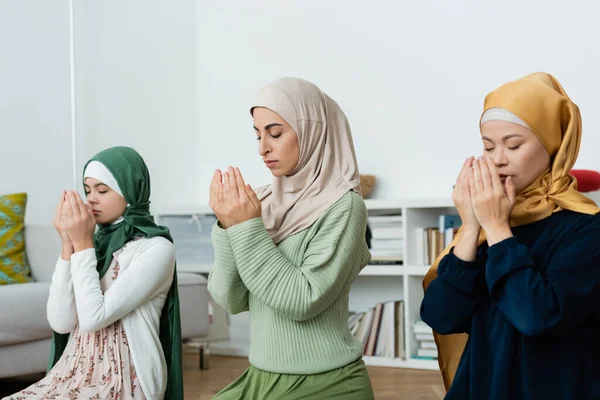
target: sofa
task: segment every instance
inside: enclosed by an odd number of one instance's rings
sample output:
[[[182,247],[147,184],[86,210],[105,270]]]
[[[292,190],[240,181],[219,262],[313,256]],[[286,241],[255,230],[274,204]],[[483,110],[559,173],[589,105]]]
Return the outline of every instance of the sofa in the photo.
[[[0,378],[44,372],[48,364],[52,333],[46,317],[46,304],[55,263],[60,254],[61,240],[52,225],[25,225],[25,245],[27,258],[35,282],[0,286]],[[191,273],[178,273],[178,283],[182,330],[182,338],[186,341],[207,336],[209,327],[209,296],[206,279],[202,275]],[[202,359],[200,365],[208,365]]]

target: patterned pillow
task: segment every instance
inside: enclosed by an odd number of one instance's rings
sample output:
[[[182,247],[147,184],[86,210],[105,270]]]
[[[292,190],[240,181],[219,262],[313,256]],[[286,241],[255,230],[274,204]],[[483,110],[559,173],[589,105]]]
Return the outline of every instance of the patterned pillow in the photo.
[[[31,272],[26,260],[24,238],[24,221],[27,198],[27,193],[17,193],[8,195],[0,196],[0,285],[29,282],[32,282]]]

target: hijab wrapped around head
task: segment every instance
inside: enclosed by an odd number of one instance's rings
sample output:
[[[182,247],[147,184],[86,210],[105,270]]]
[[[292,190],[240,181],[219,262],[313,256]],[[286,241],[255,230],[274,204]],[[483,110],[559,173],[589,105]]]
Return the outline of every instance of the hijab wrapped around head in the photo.
[[[85,166],[83,180],[88,176],[99,180],[124,197],[128,204],[127,208],[121,218],[110,224],[100,224],[94,236],[94,245],[97,261],[97,269],[100,279],[106,274],[112,261],[112,254],[120,249],[128,242],[138,237],[150,238],[159,236],[173,242],[168,228],[156,225],[149,211],[150,185],[149,171],[142,157],[132,148],[119,146],[106,149],[95,155]],[[180,314],[176,272],[174,272],[173,281],[161,314],[159,335],[167,366],[167,385],[165,399],[179,400],[183,398],[182,352]],[[48,370],[52,368],[60,358],[67,344],[69,334],[59,334],[54,331],[50,360]]]
[[[569,174],[576,161],[580,145],[582,130],[581,116],[577,105],[572,102],[559,82],[548,73],[533,73],[522,78],[505,84],[488,94],[485,99],[483,112],[480,121],[480,127],[489,120],[501,120],[516,123],[532,130],[551,156],[551,165],[524,190],[518,194],[508,222],[511,227],[532,223],[546,218],[558,211],[567,210],[588,214],[596,214],[600,212],[596,204],[578,191],[576,179]],[[438,360],[446,389],[450,387],[467,340],[467,334],[451,335],[434,334],[438,350]],[[461,234],[460,229],[456,237],[435,261],[425,277],[423,283],[424,291],[437,276],[437,269],[440,261],[456,244]],[[485,234],[482,230],[478,244],[483,244],[486,240]]]
[[[267,108],[277,113],[292,127],[298,138],[300,152],[298,164],[289,176],[274,177],[272,184],[257,189],[256,193],[261,202],[265,227],[276,244],[288,237],[308,227],[324,214],[324,212],[350,190],[360,193],[360,179],[350,127],[345,115],[337,103],[312,83],[298,78],[282,78],[271,83],[261,90],[251,108],[251,114],[256,107]]]

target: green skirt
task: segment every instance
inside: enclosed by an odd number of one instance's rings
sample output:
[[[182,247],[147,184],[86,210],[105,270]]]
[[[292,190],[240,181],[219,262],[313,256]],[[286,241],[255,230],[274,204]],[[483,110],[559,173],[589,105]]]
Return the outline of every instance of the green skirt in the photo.
[[[302,375],[280,374],[263,371],[251,366],[236,380],[214,396],[212,400],[304,400],[312,399],[343,400],[374,400],[374,394],[366,366],[362,358],[350,364],[338,369],[322,373],[310,375]]]

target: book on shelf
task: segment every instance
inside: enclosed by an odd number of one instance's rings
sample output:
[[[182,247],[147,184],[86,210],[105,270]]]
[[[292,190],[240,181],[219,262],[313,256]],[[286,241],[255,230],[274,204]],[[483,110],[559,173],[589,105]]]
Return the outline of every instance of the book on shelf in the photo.
[[[417,358],[428,359],[437,359],[438,355],[437,347],[433,335],[433,331],[431,327],[430,327],[422,321],[419,320],[414,323],[413,328],[413,332],[415,339],[419,344],[416,355]]]
[[[413,328],[414,333],[422,333],[420,334],[429,333],[433,333],[433,332],[432,328],[428,326],[424,321],[419,320],[414,323]]]
[[[394,239],[402,239],[403,235],[403,228],[401,223],[396,226],[374,226],[370,225],[370,227],[373,239],[379,240]]]
[[[355,331],[354,336],[356,338],[363,344],[363,348],[365,347],[368,339],[373,318],[373,309],[371,309],[363,314],[362,312],[358,324],[358,326],[354,328],[351,327],[351,331]]]
[[[400,238],[401,239],[382,239],[378,240],[376,239],[371,241],[371,251],[401,251],[404,247],[404,240]]]
[[[403,222],[403,218],[402,215],[375,215],[373,216],[368,216],[368,222],[371,227],[378,227],[401,226]]]
[[[450,244],[457,232],[462,223],[461,219],[459,215],[439,215],[439,226],[438,228],[440,232],[443,232],[444,238],[444,247],[446,247]]]
[[[403,260],[404,246],[404,235],[401,215],[378,215],[376,216],[369,216],[368,222],[371,235],[369,248],[371,252],[372,256],[371,264],[401,264]]]
[[[393,245],[397,243],[389,242],[392,241],[402,240],[404,236],[402,216],[393,216],[384,215],[380,216],[368,216],[368,223],[371,233],[372,241],[381,242],[382,246],[385,242]]]
[[[443,236],[437,227],[419,227],[415,229],[416,233],[416,239],[415,252],[418,264],[425,265],[430,265],[444,249],[444,240]]]
[[[375,309],[373,319],[367,343],[364,350],[364,355],[369,356],[374,356],[375,345],[377,340],[381,322],[382,318],[383,308],[383,303],[380,303],[375,306]]]
[[[371,265],[392,265],[403,264],[403,253],[392,253],[389,255],[378,255],[371,252],[372,257],[369,263]]]
[[[438,355],[437,349],[427,349],[419,348],[417,351],[417,356],[421,357],[425,357],[430,358],[437,359]]]
[[[415,251],[418,264],[427,265],[432,264],[443,251],[453,240],[462,222],[458,215],[440,215],[438,218],[438,226],[420,227],[416,228],[416,232]]]
[[[423,356],[415,355],[411,358],[425,360],[435,361],[437,360],[437,356],[433,357],[427,356]]]
[[[425,349],[438,349],[434,340],[428,341],[430,340],[422,340],[424,341],[420,341],[420,348]]]
[[[350,313],[348,321],[350,330],[354,337],[363,344],[363,354],[366,356],[372,356],[390,358],[405,358],[404,345],[404,309],[402,300],[377,303],[373,308],[365,312],[359,313]]]
[[[418,341],[426,341],[424,342],[430,341],[434,341],[433,331],[429,333],[415,333],[415,339]]]

